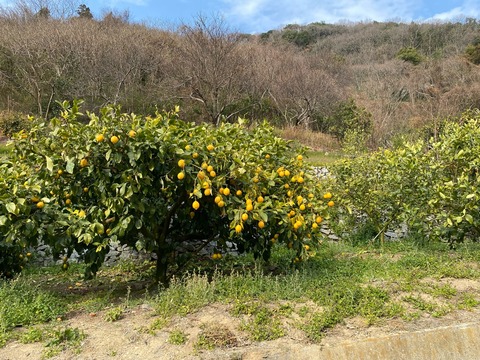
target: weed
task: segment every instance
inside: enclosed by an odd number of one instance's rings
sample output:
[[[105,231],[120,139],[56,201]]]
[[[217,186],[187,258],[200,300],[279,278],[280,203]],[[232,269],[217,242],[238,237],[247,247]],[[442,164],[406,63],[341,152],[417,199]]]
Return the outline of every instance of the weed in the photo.
[[[68,328],[52,330],[54,331],[48,335],[49,339],[45,346],[45,350],[43,352],[43,358],[49,358],[55,356],[59,353],[68,349],[74,353],[79,354],[81,350],[81,343],[86,337],[83,331],[82,331],[77,328]]]
[[[210,350],[219,347],[225,348],[226,347],[232,347],[236,346],[238,341],[234,333],[233,333],[226,327],[222,325],[218,324],[203,324],[201,333],[199,335],[194,347],[197,350]]]
[[[258,307],[249,319],[243,322],[241,329],[248,332],[252,340],[256,341],[273,340],[284,336],[285,334],[280,321],[275,315],[272,311],[265,307]]]
[[[185,344],[188,338],[187,334],[180,330],[174,330],[170,332],[168,340],[169,343],[175,345],[181,345]]]
[[[124,311],[123,307],[115,307],[105,312],[104,317],[103,317],[105,321],[112,322],[113,322],[117,321],[121,319],[124,313]]]

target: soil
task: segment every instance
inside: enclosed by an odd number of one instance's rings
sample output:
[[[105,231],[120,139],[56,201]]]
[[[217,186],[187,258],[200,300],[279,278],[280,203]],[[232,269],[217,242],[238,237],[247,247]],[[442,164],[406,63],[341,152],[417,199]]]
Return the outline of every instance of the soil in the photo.
[[[175,317],[165,327],[158,330],[151,330],[151,326],[158,317],[149,305],[144,304],[126,310],[121,319],[113,322],[106,321],[103,313],[82,313],[72,314],[66,319],[59,321],[58,326],[81,329],[86,335],[76,355],[72,349],[67,349],[51,359],[60,360],[74,359],[95,360],[119,359],[168,360],[201,359],[205,360],[222,359],[240,359],[245,360],[268,359],[304,359],[306,354],[317,354],[320,348],[359,341],[363,339],[381,337],[387,335],[411,333],[422,330],[441,328],[452,325],[480,323],[480,309],[476,308],[471,311],[454,311],[440,318],[435,318],[425,314],[413,321],[407,321],[400,319],[390,319],[370,327],[363,318],[357,317],[346,320],[326,333],[320,343],[312,343],[305,334],[294,326],[295,318],[288,318],[283,324],[286,335],[276,340],[259,342],[249,340],[248,334],[241,331],[241,319],[230,314],[230,306],[223,304],[213,304],[185,317]],[[43,343],[24,344],[13,340],[0,350],[0,360],[41,360],[45,348]],[[479,289],[480,281],[463,279],[441,279],[460,291]],[[215,340],[215,346],[212,350],[196,349],[195,345],[202,334],[208,334],[209,338]],[[169,337],[172,331],[181,331],[187,335],[187,340],[182,346],[169,343]],[[302,353],[299,358],[294,355]]]

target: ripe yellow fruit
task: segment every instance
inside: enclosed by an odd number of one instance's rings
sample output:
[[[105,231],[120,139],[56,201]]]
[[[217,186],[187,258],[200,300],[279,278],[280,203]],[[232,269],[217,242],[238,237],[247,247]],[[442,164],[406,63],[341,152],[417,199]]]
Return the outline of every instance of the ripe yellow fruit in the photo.
[[[178,164],[179,167],[183,169],[184,168],[186,164],[184,159],[180,159],[177,164]]]
[[[314,229],[314,230],[318,228],[318,224],[316,222],[312,224],[312,229]]]
[[[60,168],[57,172],[58,175],[62,175],[63,174],[63,170],[61,169]]]
[[[78,216],[81,218],[83,218],[87,215],[86,214],[84,210],[80,210],[78,214]]]
[[[209,167],[208,165],[206,170],[209,172],[213,171],[214,170],[213,166],[209,165]]]
[[[88,160],[86,158],[82,158],[84,159],[81,159],[80,164],[81,167],[85,167],[88,166]]]
[[[214,177],[216,176],[216,172],[214,171],[210,171],[209,174],[209,176],[213,178]]]
[[[302,226],[302,222],[300,221],[296,221],[294,224],[294,229],[298,229]]]
[[[302,161],[303,160],[303,156],[302,155],[298,155],[297,158],[297,160]]]
[[[251,204],[250,205],[253,203],[251,199],[247,199],[246,202],[247,205]]]
[[[219,201],[217,205],[219,206],[217,207],[223,208],[225,206],[225,202],[222,200],[223,201]]]
[[[84,193],[88,193],[89,190],[88,187],[84,187],[83,190]]]
[[[202,185],[204,189],[206,189],[210,188],[210,185],[206,180]]]
[[[133,129],[129,131],[128,136],[132,138],[136,136],[136,133]]]
[[[212,256],[213,261],[214,260],[218,260],[222,258],[222,254],[218,253],[214,253]]]
[[[242,191],[241,190],[237,190],[236,193],[237,196],[241,196],[242,195]]]
[[[288,198],[289,197],[292,197],[293,195],[293,193],[290,189],[287,193]]]
[[[103,142],[104,140],[104,135],[102,134],[97,134],[95,138],[97,142]]]
[[[203,162],[201,166],[203,170],[204,169],[207,169],[208,168],[208,164],[205,162]]]
[[[38,203],[37,201],[36,207],[40,209],[42,209],[45,205],[43,201],[39,201]]]
[[[298,184],[299,182],[300,184],[304,182],[304,178],[301,176],[297,177]]]
[[[230,189],[228,188],[224,188],[223,191],[223,195],[228,196],[230,195]]]
[[[317,216],[315,220],[316,223],[319,224],[323,221],[323,218],[321,216]]]
[[[296,214],[295,211],[291,210],[288,215],[290,217],[296,216],[294,215]]]
[[[110,140],[113,144],[116,144],[119,140],[119,138],[115,135],[113,135]]]
[[[31,201],[35,203],[38,203],[40,200],[41,199],[37,196],[35,196],[31,198]]]
[[[177,174],[177,178],[180,180],[183,180],[185,177],[185,173],[183,172],[181,172]]]
[[[224,188],[222,187],[217,191],[221,194],[223,194]]]
[[[186,152],[187,151],[190,151],[191,150],[191,146],[187,144],[185,147]]]
[[[298,208],[302,211],[304,211],[306,208],[307,207],[303,204]]]
[[[208,188],[204,190],[204,195],[206,196],[210,196],[212,193],[211,189],[209,188]]]
[[[284,175],[288,177],[289,175],[290,177],[290,171],[289,170],[285,170],[284,173]]]
[[[303,202],[304,198],[303,197],[299,195],[298,197],[297,195],[297,201],[299,204]]]
[[[257,198],[257,202],[259,203],[263,203],[264,202],[264,198],[262,196],[258,196]]]
[[[285,190],[286,189],[290,189],[288,188],[290,187],[288,183],[284,185]]]
[[[248,219],[248,214],[244,213],[245,214],[242,214],[241,218],[243,221],[247,221]]]
[[[333,202],[335,201],[330,201],[326,204],[330,207],[333,207],[335,203]]]
[[[213,151],[214,150],[214,146],[211,144],[210,143],[207,147],[208,152],[209,151]]]
[[[270,155],[268,154],[266,154],[265,157],[266,159],[270,159]]]
[[[251,204],[247,204],[246,207],[246,211],[252,211],[253,209],[253,205]]]
[[[311,193],[309,193],[308,196],[309,199],[313,199],[314,197],[315,196]]]
[[[197,177],[201,180],[203,180],[205,177],[206,176],[204,172],[203,171],[199,171],[197,175]]]
[[[263,221],[259,221],[258,223],[258,227],[261,229],[263,229],[265,227],[265,223]]]
[[[323,198],[328,200],[332,198],[332,194],[329,192],[328,192],[324,194],[323,197]]]
[[[220,196],[216,196],[214,200],[214,201],[217,205],[221,200],[222,202],[222,197]]]
[[[71,199],[67,199],[65,202],[66,205],[71,205],[72,202]]]
[[[192,157],[195,159],[199,157],[199,154],[195,152],[195,153],[192,154]]]
[[[254,184],[255,183],[258,183],[259,182],[259,178],[255,176],[253,179]]]
[[[309,251],[310,247],[309,245],[304,245],[305,250],[308,251]]]
[[[240,233],[242,230],[242,226],[240,225],[236,225],[235,227],[235,231],[238,233]]]
[[[284,177],[285,176],[285,172],[283,171],[281,171],[277,174],[281,177]]]
[[[198,201],[194,201],[192,204],[192,208],[195,210],[198,210],[200,206],[200,203]]]

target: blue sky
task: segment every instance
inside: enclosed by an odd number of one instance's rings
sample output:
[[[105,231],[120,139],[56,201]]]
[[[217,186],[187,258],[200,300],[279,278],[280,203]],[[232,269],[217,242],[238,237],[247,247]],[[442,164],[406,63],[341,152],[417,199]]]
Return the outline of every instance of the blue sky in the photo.
[[[99,17],[103,11],[114,9],[120,11],[129,9],[131,21],[145,21],[153,25],[164,26],[174,25],[183,22],[191,22],[196,15],[201,14],[208,16],[215,14],[223,16],[232,30],[236,30],[246,33],[258,33],[280,28],[287,24],[307,24],[313,22],[321,22],[334,23],[348,21],[356,22],[361,21],[386,21],[390,20],[408,22],[413,21],[458,20],[465,17],[480,18],[480,0],[337,0],[333,1],[311,0],[177,0],[173,1],[157,0],[84,0],[85,4],[90,7],[95,16]],[[10,0],[0,0],[0,4],[7,4]]]

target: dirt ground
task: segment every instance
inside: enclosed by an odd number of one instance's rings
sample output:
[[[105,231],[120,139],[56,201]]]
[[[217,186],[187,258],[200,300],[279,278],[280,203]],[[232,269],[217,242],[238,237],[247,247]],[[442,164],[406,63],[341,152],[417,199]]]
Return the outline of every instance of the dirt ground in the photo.
[[[95,360],[126,359],[130,360],[134,359],[149,360],[198,359],[211,360],[216,359],[245,360],[268,359],[304,359],[305,353],[318,354],[321,348],[334,346],[344,343],[393,334],[412,332],[424,329],[433,329],[457,324],[480,323],[480,311],[455,311],[441,318],[425,316],[414,321],[404,321],[400,319],[392,319],[375,326],[368,326],[362,318],[349,319],[325,334],[320,344],[311,343],[304,334],[287,321],[284,325],[286,336],[276,340],[260,342],[251,342],[245,333],[239,330],[241,319],[229,315],[228,306],[223,304],[213,304],[189,316],[176,318],[165,328],[153,332],[147,330],[157,317],[148,305],[142,305],[128,310],[120,320],[113,322],[106,322],[102,313],[92,314],[80,313],[62,321],[62,326],[81,329],[87,335],[81,345],[79,354],[74,354],[71,350],[67,350],[52,358],[57,360],[76,359]],[[42,359],[42,353],[45,349],[42,343],[23,344],[15,341],[0,350],[0,360],[31,360]],[[194,347],[199,335],[207,329],[216,331],[218,337],[222,338],[222,344],[212,350],[199,350]],[[187,342],[182,345],[173,345],[168,342],[170,332],[179,330],[187,334]],[[299,358],[294,355],[301,352],[303,356]]]

